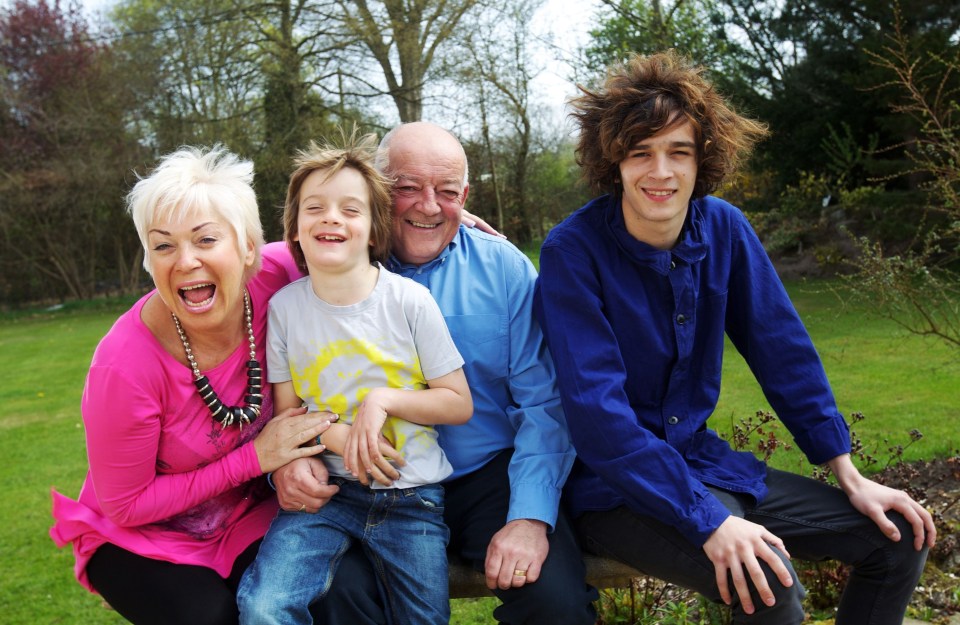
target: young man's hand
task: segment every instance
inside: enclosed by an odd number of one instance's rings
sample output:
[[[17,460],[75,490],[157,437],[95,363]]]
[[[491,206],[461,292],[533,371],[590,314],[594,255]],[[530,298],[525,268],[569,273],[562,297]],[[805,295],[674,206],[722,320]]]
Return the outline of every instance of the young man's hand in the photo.
[[[875,522],[886,536],[896,542],[902,539],[896,525],[886,516],[886,512],[892,510],[900,513],[913,528],[913,542],[915,550],[920,551],[926,543],[930,548],[935,545],[937,533],[931,514],[905,492],[882,485],[862,476],[853,464],[848,453],[833,459],[828,463],[840,486],[848,496],[852,505],[863,514]]]
[[[762,526],[732,515],[718,527],[703,546],[704,551],[715,567],[717,584],[723,601],[730,606],[732,598],[727,576],[731,577],[745,613],[752,614],[755,610],[749,589],[749,581],[755,587],[762,601],[768,606],[774,605],[775,599],[759,561],[764,561],[770,566],[781,584],[788,587],[793,585],[793,579],[787,567],[774,548],[780,551],[786,558],[790,557],[782,541]]]

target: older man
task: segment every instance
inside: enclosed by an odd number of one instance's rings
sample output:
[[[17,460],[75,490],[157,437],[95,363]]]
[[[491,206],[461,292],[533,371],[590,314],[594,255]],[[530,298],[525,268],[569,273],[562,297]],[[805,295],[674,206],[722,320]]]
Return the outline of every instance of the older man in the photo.
[[[466,155],[455,136],[433,124],[418,122],[399,126],[384,137],[381,168],[394,179],[393,254],[388,268],[428,287],[441,308],[454,339],[466,362],[465,369],[474,399],[475,413],[468,425],[438,428],[441,445],[455,469],[446,486],[445,520],[451,531],[450,549],[485,573],[487,584],[502,602],[493,615],[502,623],[593,624],[596,617],[591,603],[597,593],[584,582],[585,572],[577,542],[559,506],[560,494],[574,458],[560,405],[553,365],[531,311],[536,272],[529,260],[508,241],[460,226],[468,191]],[[385,623],[371,568],[359,547],[346,555],[324,606],[329,624]],[[304,461],[274,475],[282,506],[295,508],[305,502],[309,510],[321,506],[327,493]]]

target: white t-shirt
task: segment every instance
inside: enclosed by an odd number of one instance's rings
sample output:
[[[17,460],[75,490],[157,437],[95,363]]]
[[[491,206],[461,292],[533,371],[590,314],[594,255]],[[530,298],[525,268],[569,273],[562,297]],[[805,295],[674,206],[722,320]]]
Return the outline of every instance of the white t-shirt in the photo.
[[[270,301],[267,353],[269,383],[292,381],[297,394],[311,410],[327,410],[339,414],[341,422],[352,423],[358,409],[369,390],[376,387],[403,388],[413,392],[427,387],[426,380],[440,377],[462,367],[464,362],[450,335],[438,306],[426,288],[379,266],[379,277],[373,292],[361,302],[346,306],[333,306],[316,296],[308,276],[283,287]],[[382,431],[407,462],[393,488],[404,488],[441,482],[453,470],[438,444],[435,429],[389,416]],[[331,474],[354,479],[344,468],[342,457],[326,452],[322,456]],[[385,488],[374,482],[373,488]]]

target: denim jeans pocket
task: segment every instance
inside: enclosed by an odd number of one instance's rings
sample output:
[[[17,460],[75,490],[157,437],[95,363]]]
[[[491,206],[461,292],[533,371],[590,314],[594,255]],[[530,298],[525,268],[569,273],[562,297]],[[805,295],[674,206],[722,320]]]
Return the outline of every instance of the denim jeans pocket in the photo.
[[[415,497],[421,507],[425,510],[438,515],[442,516],[444,512],[444,491],[442,486],[438,484],[430,484],[408,489],[406,489],[408,496]]]

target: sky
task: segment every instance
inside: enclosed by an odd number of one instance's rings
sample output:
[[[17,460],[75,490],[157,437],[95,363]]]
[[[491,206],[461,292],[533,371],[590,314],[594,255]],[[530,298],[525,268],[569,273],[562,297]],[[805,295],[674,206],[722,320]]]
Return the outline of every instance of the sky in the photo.
[[[555,56],[562,54],[564,59],[571,59],[576,56],[577,50],[587,42],[587,30],[593,26],[596,2],[592,0],[546,0],[544,5],[537,14],[537,21],[545,36],[551,36],[556,50]],[[570,65],[550,57],[543,57],[547,68],[535,80],[537,93],[542,90],[544,103],[552,109],[558,118],[562,118],[566,115],[565,100],[576,93],[575,85],[570,80]]]

